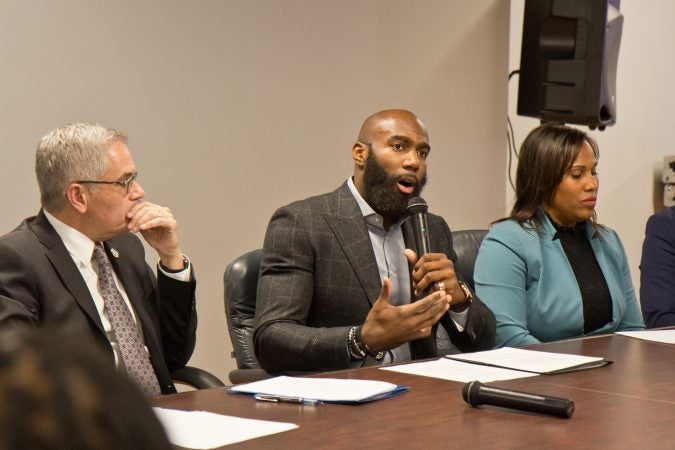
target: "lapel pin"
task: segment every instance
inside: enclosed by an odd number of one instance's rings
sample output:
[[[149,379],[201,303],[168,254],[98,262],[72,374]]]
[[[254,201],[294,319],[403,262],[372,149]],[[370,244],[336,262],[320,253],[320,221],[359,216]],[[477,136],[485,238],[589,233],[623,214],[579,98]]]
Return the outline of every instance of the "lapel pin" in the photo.
[[[119,257],[119,253],[116,249],[112,248],[110,250],[113,257],[117,258]]]

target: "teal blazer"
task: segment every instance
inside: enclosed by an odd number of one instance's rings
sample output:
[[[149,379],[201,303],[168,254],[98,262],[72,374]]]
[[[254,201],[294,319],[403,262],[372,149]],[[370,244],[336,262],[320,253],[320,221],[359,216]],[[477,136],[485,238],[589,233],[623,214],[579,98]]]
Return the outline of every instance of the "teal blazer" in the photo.
[[[494,313],[497,321],[496,347],[508,346],[515,347],[583,336],[583,309],[581,295],[575,275],[559,240],[553,240],[556,231],[547,217],[543,215],[543,232],[539,233],[521,226],[514,219],[495,224],[485,238],[480,248],[476,262],[474,276],[476,293]],[[624,249],[616,232],[605,227],[599,227],[597,236],[592,225],[589,221],[585,227],[590,243],[607,283],[612,299],[612,321],[601,328],[589,333],[593,335],[645,328],[636,298]]]

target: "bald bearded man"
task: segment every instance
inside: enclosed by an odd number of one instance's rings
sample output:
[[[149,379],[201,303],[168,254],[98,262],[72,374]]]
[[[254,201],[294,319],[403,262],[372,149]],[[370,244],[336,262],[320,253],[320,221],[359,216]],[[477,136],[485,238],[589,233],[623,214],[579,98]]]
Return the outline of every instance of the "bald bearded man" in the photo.
[[[447,334],[458,351],[472,351],[492,348],[495,334],[495,317],[468,288],[461,275],[454,270],[455,255],[450,229],[442,217],[428,214],[430,252],[417,259],[412,227],[406,208],[409,199],[421,192],[426,181],[427,159],[431,150],[426,129],[413,112],[402,110],[385,110],[366,118],[353,149],[354,174],[335,191],[292,203],[277,210],[269,223],[263,250],[256,311],[255,350],[261,366],[270,373],[335,370],[366,365],[401,362],[436,356],[439,352],[436,343],[437,333]]]

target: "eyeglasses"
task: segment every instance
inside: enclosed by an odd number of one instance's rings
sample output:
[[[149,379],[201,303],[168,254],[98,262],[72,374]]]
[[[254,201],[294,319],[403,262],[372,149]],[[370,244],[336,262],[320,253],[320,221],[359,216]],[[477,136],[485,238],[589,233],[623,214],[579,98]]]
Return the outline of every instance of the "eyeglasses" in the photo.
[[[74,181],[74,183],[87,184],[98,184],[117,185],[121,186],[125,188],[127,194],[129,193],[133,184],[136,180],[139,172],[133,172],[130,176],[123,180],[111,181],[102,181],[86,180],[82,180]]]

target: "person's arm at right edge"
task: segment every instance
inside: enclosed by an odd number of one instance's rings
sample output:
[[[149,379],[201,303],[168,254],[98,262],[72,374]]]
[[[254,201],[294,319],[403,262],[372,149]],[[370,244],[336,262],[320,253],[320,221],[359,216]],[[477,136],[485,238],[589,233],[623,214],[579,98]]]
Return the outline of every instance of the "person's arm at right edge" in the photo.
[[[640,285],[640,303],[647,327],[652,328],[675,325],[675,237],[671,230],[675,223],[666,216],[657,215],[651,217],[647,223],[640,267],[641,272]]]

